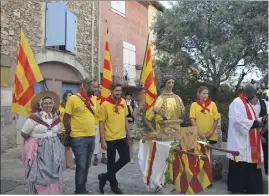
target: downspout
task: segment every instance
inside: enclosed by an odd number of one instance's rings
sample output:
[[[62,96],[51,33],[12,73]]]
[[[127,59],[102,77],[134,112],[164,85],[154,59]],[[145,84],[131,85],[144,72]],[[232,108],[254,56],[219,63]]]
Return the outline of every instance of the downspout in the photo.
[[[101,60],[100,53],[101,43],[100,39],[101,35],[100,37],[101,31],[101,9],[100,0],[98,3],[98,13],[99,11],[98,16],[98,58],[97,77],[98,83],[101,84],[100,68],[100,58]]]
[[[95,25],[94,21],[95,23],[94,18],[94,7],[95,1],[92,1],[92,16],[91,14],[92,22],[92,40],[91,44],[92,42],[91,49],[91,75],[93,79],[95,73],[95,69],[93,68],[95,68],[94,61],[94,47],[95,43],[94,36],[94,25]]]

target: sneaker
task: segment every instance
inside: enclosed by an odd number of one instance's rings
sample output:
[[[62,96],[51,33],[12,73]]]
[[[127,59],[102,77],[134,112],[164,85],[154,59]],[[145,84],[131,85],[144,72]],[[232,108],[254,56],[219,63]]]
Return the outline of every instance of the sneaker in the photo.
[[[94,158],[93,165],[96,166],[98,165],[98,158]]]
[[[134,160],[132,159],[130,160],[131,164],[134,164]]]
[[[104,174],[103,173],[98,175],[99,185],[99,190],[101,194],[104,194],[104,187],[106,183],[106,180]]]
[[[102,157],[101,159],[101,163],[106,164],[107,164],[107,158],[106,157]]]
[[[115,194],[124,194],[121,189],[117,186],[111,186],[111,191]]]

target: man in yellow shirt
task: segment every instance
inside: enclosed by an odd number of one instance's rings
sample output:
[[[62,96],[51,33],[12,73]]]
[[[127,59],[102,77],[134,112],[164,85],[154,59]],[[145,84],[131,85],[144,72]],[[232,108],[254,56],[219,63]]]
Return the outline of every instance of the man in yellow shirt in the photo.
[[[125,100],[121,98],[122,92],[122,84],[112,84],[110,88],[112,95],[107,98],[102,104],[99,111],[100,128],[101,146],[104,150],[107,150],[107,172],[98,175],[99,183],[99,189],[101,194],[105,194],[103,189],[106,183],[106,181],[110,181],[111,190],[116,194],[123,194],[123,192],[119,189],[118,184],[116,177],[116,173],[130,161],[130,156],[128,140],[129,140],[128,129],[128,121],[126,116],[128,115],[128,110],[127,105]],[[119,160],[115,163],[116,154],[117,150],[119,155]]]
[[[76,187],[75,194],[87,194],[89,193],[86,189],[87,178],[92,156],[95,146],[95,124],[96,102],[96,97],[92,96],[97,90],[98,86],[97,81],[87,78],[82,81],[82,87],[80,90],[80,92],[75,95],[72,95],[68,100],[66,104],[64,117],[63,122],[66,130],[66,134],[70,137],[71,145],[72,150],[75,156],[76,167],[75,180]]]

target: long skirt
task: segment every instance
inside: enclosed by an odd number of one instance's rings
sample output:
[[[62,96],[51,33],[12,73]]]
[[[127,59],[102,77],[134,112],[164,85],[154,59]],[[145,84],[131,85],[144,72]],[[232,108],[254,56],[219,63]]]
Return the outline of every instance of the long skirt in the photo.
[[[63,180],[64,154],[64,148],[57,136],[53,137],[39,138],[30,138],[25,141],[23,148],[22,156],[22,160],[26,168],[25,172],[25,176],[27,181],[30,194],[63,194]]]
[[[262,173],[261,168],[257,168],[257,164],[250,163],[244,162],[236,162],[232,160],[229,160],[229,164],[228,179],[227,183],[228,187],[228,191],[230,191],[236,194],[262,194],[263,192],[263,186]]]

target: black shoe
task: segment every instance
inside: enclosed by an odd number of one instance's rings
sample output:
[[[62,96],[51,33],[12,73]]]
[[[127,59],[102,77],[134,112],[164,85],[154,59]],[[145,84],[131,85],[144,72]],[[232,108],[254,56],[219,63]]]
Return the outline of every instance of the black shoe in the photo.
[[[101,194],[104,194],[104,187],[106,183],[106,180],[104,174],[100,174],[98,175],[99,185],[99,190]]]
[[[82,194],[93,194],[87,190],[84,190]]]
[[[210,189],[213,188],[213,184],[211,184],[207,187]]]
[[[115,194],[124,194],[121,189],[117,186],[111,186],[111,191]]]

